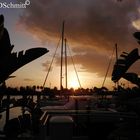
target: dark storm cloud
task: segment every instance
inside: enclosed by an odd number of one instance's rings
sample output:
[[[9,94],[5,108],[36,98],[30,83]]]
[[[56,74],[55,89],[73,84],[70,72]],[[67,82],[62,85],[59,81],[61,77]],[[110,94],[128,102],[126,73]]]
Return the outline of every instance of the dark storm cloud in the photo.
[[[69,65],[73,65],[73,61],[75,65],[76,63],[77,65],[80,64],[79,69],[78,67],[78,72],[89,72],[93,73],[93,72],[97,74],[99,76],[104,76],[106,72],[109,62],[111,58],[112,53],[111,55],[109,52],[108,56],[109,54],[109,57],[105,55],[103,55],[99,53],[96,51],[91,51],[90,53],[90,51],[86,53],[81,53],[74,55],[73,55],[72,59],[69,55],[68,57],[67,60],[68,58],[68,63]],[[60,58],[57,57],[57,60],[56,63],[58,67],[60,64]]]
[[[20,21],[29,31],[37,35],[43,41],[49,41],[49,38],[54,38],[58,37],[61,31],[61,25],[63,20],[67,21],[66,22],[66,27],[65,32],[68,39],[73,45],[73,50],[76,54],[78,58],[78,63],[82,65],[87,71],[94,72],[103,73],[105,66],[105,58],[109,56],[108,54],[112,49],[115,43],[118,43],[120,47],[119,50],[130,50],[135,48],[136,42],[132,35],[135,29],[132,25],[132,21],[139,19],[138,5],[139,0],[125,0],[121,2],[117,2],[117,0],[105,0],[107,1],[99,0],[39,0],[41,1],[36,0],[32,0],[30,7],[27,8],[22,16],[21,15]]]
[[[82,64],[81,68],[87,70],[87,72],[94,72],[98,74],[98,76],[104,76],[108,65],[108,57],[94,53],[89,53],[91,52],[81,55],[77,55],[74,57],[77,63],[78,64],[82,62]],[[89,69],[86,69],[87,68]]]

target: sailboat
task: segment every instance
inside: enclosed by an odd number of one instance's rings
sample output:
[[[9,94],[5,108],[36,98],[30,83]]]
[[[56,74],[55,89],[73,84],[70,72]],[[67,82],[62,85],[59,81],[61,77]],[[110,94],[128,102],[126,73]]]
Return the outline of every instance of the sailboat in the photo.
[[[60,50],[61,48],[60,52],[61,50],[60,62],[61,60],[60,65],[60,86],[59,88],[61,93],[63,90],[64,89],[68,89],[68,67],[67,52],[69,51],[70,56],[72,60],[72,62],[74,69],[80,89],[82,87],[80,81],[77,71],[75,66],[74,61],[72,57],[71,52],[69,46],[67,46],[67,39],[65,37],[65,22],[64,20],[62,26],[61,41],[61,46]],[[50,64],[50,66],[48,70],[48,72],[46,76],[43,84],[43,89],[45,86],[46,82],[48,78],[48,76],[50,72],[52,65],[53,62],[56,55],[57,50],[59,46],[58,45],[53,56],[52,60]],[[65,77],[65,84],[63,81]],[[65,72],[65,76],[64,74]]]
[[[52,109],[52,105],[54,109],[65,109],[69,108],[69,109],[73,106],[74,108],[73,102],[67,102],[69,101],[68,84],[68,68],[67,51],[68,51],[67,44],[67,38],[66,40],[64,32],[65,28],[65,22],[64,20],[62,25],[61,42],[61,55],[60,62],[61,60],[60,67],[60,84],[59,91],[58,89],[56,93],[54,90],[55,89],[46,88],[45,85],[47,81],[52,65],[58,48],[58,45],[56,49],[52,60],[46,76],[42,88],[43,86],[43,93],[45,94],[41,100],[40,99],[39,106],[41,106],[43,110],[50,109]],[[81,86],[80,81],[75,67],[73,58],[71,57],[74,68],[79,84],[80,88]],[[49,95],[49,99],[46,98],[46,95]],[[60,95],[56,97],[55,95]],[[69,52],[70,54],[71,56],[71,52]],[[65,74],[65,75],[63,74],[64,72]],[[65,81],[62,80],[66,79],[65,80]]]

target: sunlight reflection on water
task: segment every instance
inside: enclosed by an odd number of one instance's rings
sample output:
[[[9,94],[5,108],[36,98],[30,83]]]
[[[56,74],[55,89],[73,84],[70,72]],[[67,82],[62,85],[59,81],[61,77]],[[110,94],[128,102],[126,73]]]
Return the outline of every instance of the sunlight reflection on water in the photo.
[[[22,114],[22,108],[20,107],[14,107],[16,108],[11,108],[10,111],[10,117],[9,115],[10,119],[11,119],[15,118]],[[6,118],[6,111],[5,111],[1,113],[0,113],[2,116],[0,120],[0,131],[2,131],[5,124]],[[12,98],[18,99],[22,98],[22,96],[12,96],[9,98],[13,99]],[[36,101],[36,96],[34,96],[33,100]],[[7,98],[6,95],[3,99]]]
[[[16,107],[11,109],[10,110],[10,119],[12,119],[18,117],[20,115],[21,115],[22,112],[21,107]],[[0,130],[3,130],[4,124],[5,126],[6,116],[6,112],[5,110],[2,114],[1,112],[2,118],[0,120]]]

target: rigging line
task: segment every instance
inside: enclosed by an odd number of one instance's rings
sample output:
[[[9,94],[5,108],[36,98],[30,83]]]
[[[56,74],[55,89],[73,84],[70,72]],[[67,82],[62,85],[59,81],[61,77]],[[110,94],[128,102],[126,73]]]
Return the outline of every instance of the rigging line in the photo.
[[[43,84],[43,90],[46,83],[49,73],[50,73],[53,62],[56,55],[57,50],[59,46],[61,38],[60,38],[56,48],[55,51],[54,55],[53,56],[52,60],[48,69],[48,71]]]
[[[102,88],[104,85],[106,80],[109,70],[112,60],[114,53],[116,49],[114,48],[111,56],[110,59],[107,70],[105,76],[104,81],[103,79]]]
[[[82,89],[81,83],[79,77],[74,63],[74,59],[73,59],[71,51],[69,46],[68,44],[68,48],[72,62],[72,64],[73,64],[76,75],[76,77],[77,77],[80,88]]]

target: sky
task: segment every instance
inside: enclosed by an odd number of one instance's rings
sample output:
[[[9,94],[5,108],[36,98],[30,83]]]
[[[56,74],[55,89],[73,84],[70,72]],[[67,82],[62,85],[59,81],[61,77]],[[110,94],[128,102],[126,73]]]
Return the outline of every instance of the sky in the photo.
[[[15,87],[30,85],[43,85],[44,80],[46,75],[53,56],[58,43],[61,37],[62,23],[65,20],[65,37],[67,40],[67,44],[72,52],[73,58],[82,88],[93,88],[94,86],[101,87],[104,79],[105,75],[115,44],[117,43],[118,47],[118,52],[120,55],[122,51],[129,52],[135,48],[139,48],[139,44],[137,43],[135,38],[133,37],[133,33],[140,30],[140,0],[122,0],[120,3],[116,0],[105,0],[107,1],[99,0],[38,0],[1,0],[0,5],[0,13],[5,16],[5,26],[8,30],[10,35],[11,40],[11,44],[15,45],[13,52],[18,52],[22,50],[26,50],[30,48],[37,47],[44,47],[48,49],[49,53],[30,63],[21,68],[11,75],[16,75],[16,78],[10,79],[6,81],[8,86],[17,86]],[[46,83],[46,86],[51,87],[57,86],[59,89],[60,61],[60,50],[59,48],[56,57]],[[69,52],[68,55],[68,87],[75,87],[79,86],[74,70]],[[7,3],[7,4],[11,2],[15,4],[20,3],[31,2],[24,8],[3,8],[2,5],[3,2]],[[115,58],[112,61],[108,76],[104,86],[109,87],[109,88],[114,86],[114,84],[111,80],[111,75]],[[135,72],[138,74],[140,73],[139,64],[139,61],[130,68],[130,71]],[[125,81],[127,87],[130,83]]]

